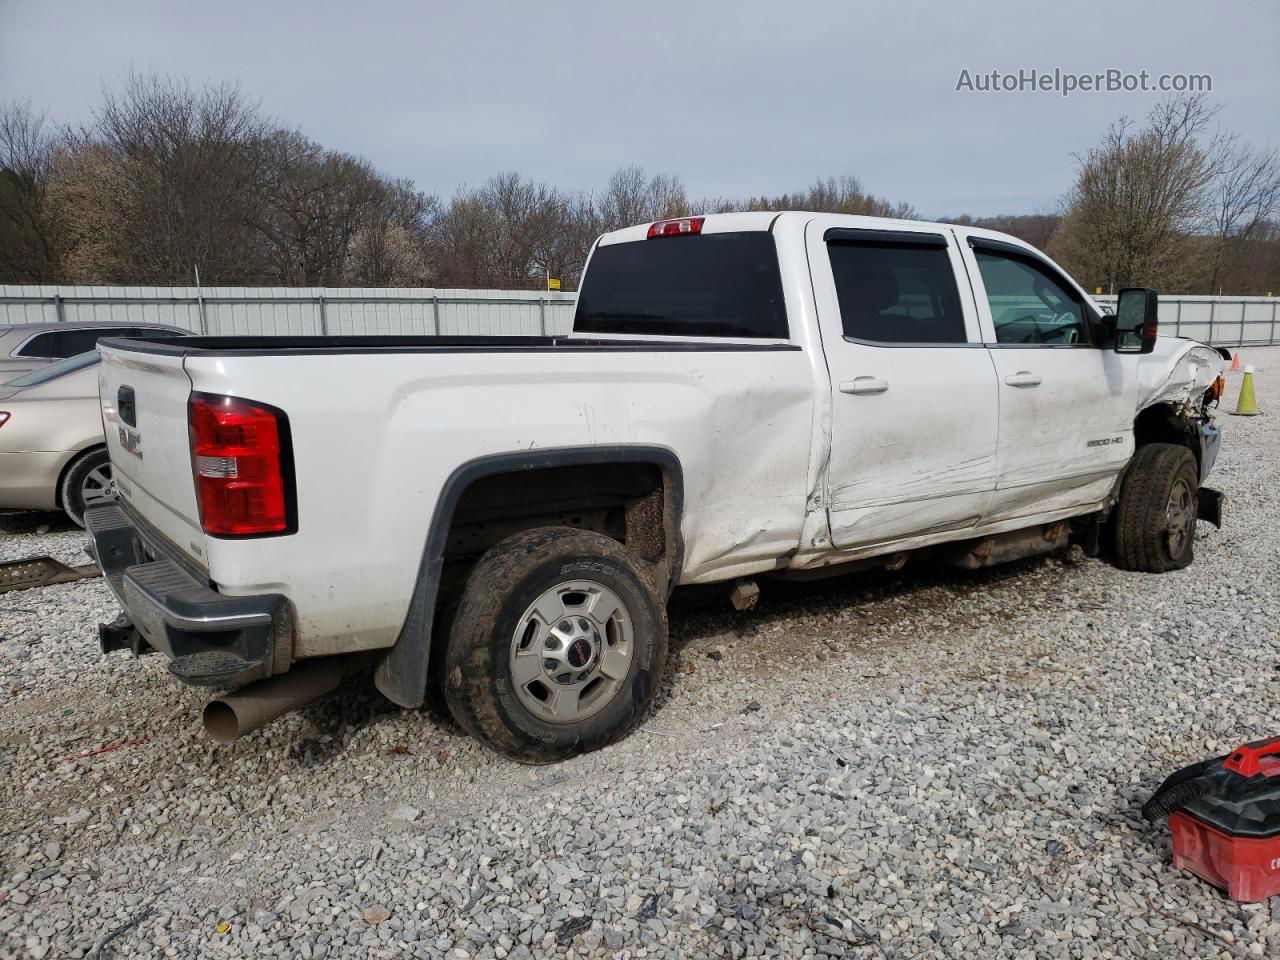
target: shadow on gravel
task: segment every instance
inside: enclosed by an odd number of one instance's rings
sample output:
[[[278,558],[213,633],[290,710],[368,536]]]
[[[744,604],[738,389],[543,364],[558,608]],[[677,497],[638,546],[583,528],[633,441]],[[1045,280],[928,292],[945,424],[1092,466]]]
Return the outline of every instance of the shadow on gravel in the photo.
[[[35,535],[41,533],[59,533],[74,532],[80,530],[62,511],[0,511],[0,535],[8,534],[17,535]]]
[[[970,592],[1021,578],[1050,562],[1062,563],[1064,554],[1057,553],[973,571],[966,571],[926,561],[901,571],[869,570],[808,582],[760,578],[760,602],[753,611],[734,611],[728,597],[730,584],[684,587],[674,593],[669,611],[673,632],[672,650],[677,650],[699,640],[729,630],[752,630],[805,616],[820,616],[846,612],[886,601],[913,599],[917,609],[938,607],[938,601],[921,595],[930,590],[942,590],[949,594]]]
[[[758,605],[753,611],[735,611],[729,600],[730,584],[683,587],[674,592],[668,611],[671,634],[669,670],[654,705],[659,711],[690,660],[704,654],[702,647],[719,638],[759,644],[761,656],[772,653],[777,641],[778,628],[786,628],[787,653],[805,656],[829,645],[832,618],[863,611],[869,614],[864,625],[870,630],[886,622],[885,615],[895,611],[881,609],[885,603],[908,608],[904,616],[941,611],[955,618],[954,596],[1015,582],[1050,563],[1071,567],[1093,561],[1069,559],[1067,550],[973,571],[962,570],[925,559],[898,571],[866,570],[815,581],[789,581],[762,576],[757,579],[761,591]]]
[[[372,670],[350,678],[328,698],[303,706],[297,712],[309,730],[289,746],[289,758],[305,768],[321,768],[340,758],[354,736],[367,734],[382,725],[394,723],[406,714],[420,714],[438,734],[451,738],[465,736],[443,705],[430,697],[420,710],[406,710],[383,697],[374,687]],[[401,745],[415,752],[420,745],[415,743]],[[378,741],[394,739],[374,737]]]

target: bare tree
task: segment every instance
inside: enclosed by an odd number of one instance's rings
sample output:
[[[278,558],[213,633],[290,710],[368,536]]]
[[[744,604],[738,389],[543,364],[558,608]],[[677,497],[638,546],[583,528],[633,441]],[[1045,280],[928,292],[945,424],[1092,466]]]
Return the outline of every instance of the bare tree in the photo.
[[[121,171],[117,190],[110,199],[119,212],[119,262],[127,280],[166,282],[190,276],[195,266],[208,281],[237,282],[255,273],[256,238],[249,225],[257,214],[264,149],[269,127],[255,103],[247,99],[235,85],[223,85],[194,89],[183,79],[133,74],[119,91],[107,90],[96,118],[96,140],[115,155]]]
[[[0,276],[21,282],[48,282],[55,278],[59,268],[61,223],[50,215],[48,197],[59,138],[51,129],[43,113],[35,113],[29,102],[0,104]]]
[[[372,245],[376,223],[388,226],[398,210],[409,220],[421,214],[414,207],[415,197],[378,174],[366,160],[327,150],[294,131],[277,131],[265,139],[261,168],[261,205],[251,224],[262,235],[271,276],[280,283],[298,285],[336,285],[353,272],[349,261],[356,238],[360,234],[368,268],[381,273],[385,267],[368,258],[376,253]]]
[[[351,242],[346,268],[346,283],[365,286],[393,286],[428,285],[433,281],[435,270],[430,258],[428,230],[439,210],[438,198],[420,193],[409,180],[382,181],[380,195],[367,211]]]
[[[830,177],[816,180],[806,191],[772,196],[752,197],[738,208],[753,210],[795,210],[910,219],[918,218],[918,214],[910,204],[893,202],[866,192],[857,177],[843,176],[839,178]]]
[[[945,218],[948,222],[998,231],[1013,235],[1040,249],[1047,249],[1054,233],[1062,221],[1061,215],[1053,213],[1037,213],[1038,214],[1003,215],[976,217],[965,215]]]
[[[659,173],[651,177],[640,166],[630,166],[618,170],[611,176],[605,189],[594,201],[601,232],[617,229],[630,225],[692,213],[683,185],[677,177]]]
[[[1280,210],[1280,151],[1254,148],[1233,138],[1226,141],[1215,159],[1215,172],[1210,188],[1211,217],[1214,238],[1212,267],[1208,288],[1213,293],[1221,293],[1224,266],[1229,254],[1237,252],[1258,234]]]
[[[1153,109],[1142,129],[1123,117],[1109,128],[1102,144],[1077,158],[1080,168],[1076,183],[1066,199],[1064,221],[1054,238],[1053,250],[1082,281],[1112,289],[1128,285],[1145,284],[1170,289],[1185,287],[1193,270],[1190,238],[1202,229],[1207,211],[1206,192],[1214,177],[1212,158],[1217,144],[1201,145],[1201,140],[1215,112],[1201,95],[1164,100]]]

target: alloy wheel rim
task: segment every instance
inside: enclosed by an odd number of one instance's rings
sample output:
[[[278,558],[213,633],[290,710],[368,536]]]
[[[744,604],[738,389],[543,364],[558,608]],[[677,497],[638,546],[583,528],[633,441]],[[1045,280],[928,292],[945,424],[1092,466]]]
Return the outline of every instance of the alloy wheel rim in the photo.
[[[1175,557],[1181,554],[1193,532],[1196,519],[1193,495],[1189,484],[1183,479],[1178,479],[1172,487],[1166,509],[1166,535],[1170,554]]]
[[[539,719],[552,724],[576,723],[591,717],[605,707],[619,691],[629,671],[634,651],[633,617],[618,593],[594,580],[575,580],[558,583],[538,596],[519,619],[510,645],[509,670],[512,686],[521,704]]]
[[[81,484],[80,493],[82,503],[87,506],[98,500],[108,497],[113,491],[113,483],[110,465],[104,464],[93,468],[88,472]]]

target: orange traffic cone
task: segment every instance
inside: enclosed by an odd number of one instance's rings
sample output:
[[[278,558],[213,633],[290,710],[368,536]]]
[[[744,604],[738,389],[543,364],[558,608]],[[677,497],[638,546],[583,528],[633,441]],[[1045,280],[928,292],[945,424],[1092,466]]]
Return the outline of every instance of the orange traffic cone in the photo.
[[[1230,368],[1230,372],[1238,372],[1242,369],[1240,356],[1239,352],[1235,352],[1232,366]]]

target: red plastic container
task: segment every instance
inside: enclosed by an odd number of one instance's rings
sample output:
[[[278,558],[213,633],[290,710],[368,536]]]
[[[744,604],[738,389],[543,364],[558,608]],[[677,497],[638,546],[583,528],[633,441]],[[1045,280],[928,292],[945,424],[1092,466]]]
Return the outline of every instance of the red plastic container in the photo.
[[[1174,812],[1169,819],[1173,840],[1173,863],[1176,868],[1189,870],[1228,893],[1236,901],[1256,902],[1280,893],[1280,835],[1269,838],[1234,837],[1219,831],[1183,812]]]
[[[1280,893],[1280,737],[1241,746],[1227,756],[1197,764],[1172,776],[1148,805],[1154,813],[1168,812],[1172,833],[1174,867],[1189,870],[1225,891],[1233,899],[1252,903]]]

